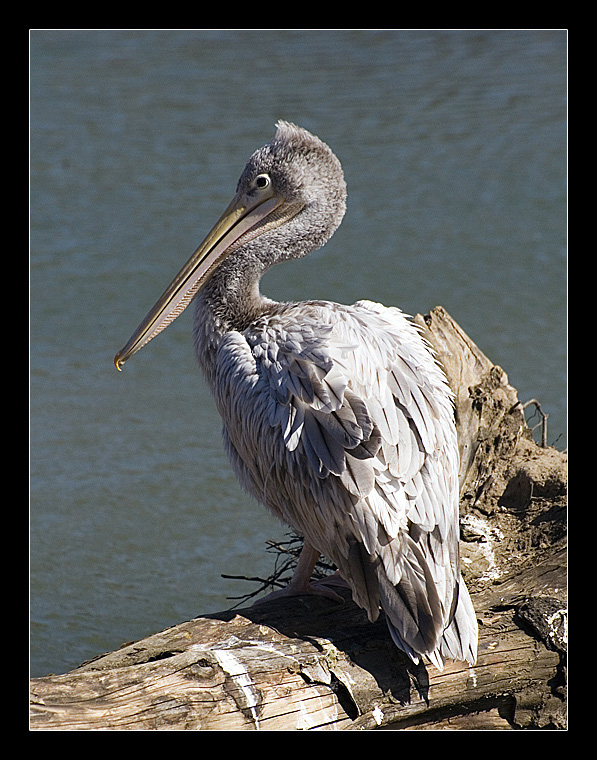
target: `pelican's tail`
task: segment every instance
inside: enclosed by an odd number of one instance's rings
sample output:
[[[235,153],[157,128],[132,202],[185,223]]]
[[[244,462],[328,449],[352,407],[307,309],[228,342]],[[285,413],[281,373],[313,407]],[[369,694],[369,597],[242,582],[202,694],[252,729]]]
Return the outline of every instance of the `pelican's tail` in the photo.
[[[458,604],[453,618],[450,624],[443,634],[439,647],[440,656],[444,659],[450,659],[467,662],[471,665],[475,664],[477,656],[478,632],[478,625],[476,616],[467,587],[462,579],[460,579]]]
[[[404,595],[400,588],[401,584],[392,589],[391,600],[388,604],[387,587],[385,595],[380,587],[382,604],[386,613],[386,621],[394,643],[418,665],[421,656],[425,656],[439,670],[443,669],[444,661],[449,659],[468,662],[471,666],[476,662],[478,633],[477,621],[468,590],[460,578],[457,606],[449,624],[443,631],[438,633],[431,616],[421,615],[420,610],[426,608],[425,604],[413,607],[420,613],[412,616],[410,604],[405,603]],[[401,606],[400,615],[396,614]]]

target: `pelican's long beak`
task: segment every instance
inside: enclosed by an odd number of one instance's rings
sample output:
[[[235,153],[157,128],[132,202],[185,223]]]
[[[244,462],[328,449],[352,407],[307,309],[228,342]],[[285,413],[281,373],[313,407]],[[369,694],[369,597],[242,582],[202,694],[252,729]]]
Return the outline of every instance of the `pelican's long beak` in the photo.
[[[246,195],[237,194],[222,216],[189,260],[180,271],[142,322],[123,349],[115,357],[115,366],[119,371],[126,361],[169,325],[186,307],[215,269],[230,252],[231,246],[243,235],[253,229],[269,216],[284,203],[284,199],[269,192],[268,196],[261,195],[258,200],[252,200]]]

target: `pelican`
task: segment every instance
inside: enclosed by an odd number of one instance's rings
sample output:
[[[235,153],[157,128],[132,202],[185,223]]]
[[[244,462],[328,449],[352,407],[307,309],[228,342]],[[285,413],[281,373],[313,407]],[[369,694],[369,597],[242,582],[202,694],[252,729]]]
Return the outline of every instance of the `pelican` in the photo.
[[[331,588],[311,581],[312,570],[321,553],[332,561],[351,590],[353,598],[373,622],[383,610],[392,639],[416,664],[424,658],[441,670],[446,659],[476,662],[477,624],[471,600],[460,573],[458,503],[458,453],[452,397],[446,378],[416,326],[397,308],[364,300],[349,306],[319,300],[279,303],[260,294],[260,278],[273,264],[302,257],[321,247],[337,229],[345,213],[346,187],[340,161],[322,140],[296,125],[279,120],[273,139],[252,155],[240,177],[233,201],[115,358],[117,369],[164,329],[195,299],[194,342],[197,357],[222,418],[225,448],[241,484],[279,518],[304,537],[304,547],[288,587],[269,596],[314,593],[339,598]]]

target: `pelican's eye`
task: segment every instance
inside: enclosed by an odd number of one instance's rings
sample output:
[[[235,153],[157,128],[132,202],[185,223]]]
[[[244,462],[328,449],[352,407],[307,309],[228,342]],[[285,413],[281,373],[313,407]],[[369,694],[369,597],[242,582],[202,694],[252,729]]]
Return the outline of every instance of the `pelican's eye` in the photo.
[[[270,186],[271,184],[271,180],[268,174],[260,174],[255,178],[254,182],[254,186],[259,189],[262,190]]]

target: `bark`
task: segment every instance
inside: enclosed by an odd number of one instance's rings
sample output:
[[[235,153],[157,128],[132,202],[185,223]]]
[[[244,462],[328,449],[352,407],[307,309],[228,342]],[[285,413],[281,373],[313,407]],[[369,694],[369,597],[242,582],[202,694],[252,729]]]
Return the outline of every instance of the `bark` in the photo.
[[[415,667],[392,643],[383,619],[372,625],[343,589],[344,604],[313,597],[277,600],[239,610],[205,615],[99,657],[66,674],[31,679],[31,729],[36,730],[293,730],[304,729],[341,730],[387,729],[394,730],[511,730],[517,728],[566,728],[567,605],[566,600],[566,454],[535,443],[525,421],[523,408],[504,371],[492,363],[440,306],[429,315],[416,317],[438,354],[454,390],[461,457],[461,550],[463,571],[481,627],[477,665],[449,662],[441,673],[431,665]]]

